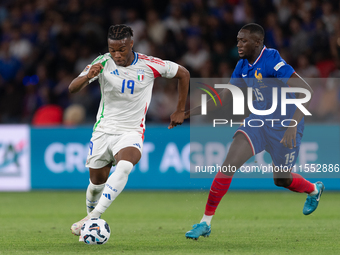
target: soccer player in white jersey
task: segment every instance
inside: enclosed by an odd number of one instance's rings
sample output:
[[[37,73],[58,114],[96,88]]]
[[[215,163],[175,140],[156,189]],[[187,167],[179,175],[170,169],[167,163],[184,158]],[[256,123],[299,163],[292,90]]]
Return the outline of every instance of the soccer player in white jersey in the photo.
[[[70,93],[76,93],[93,81],[98,79],[100,84],[101,98],[97,116],[97,121],[94,126],[86,164],[90,173],[90,181],[86,193],[87,216],[71,226],[72,233],[79,236],[81,228],[85,221],[93,217],[98,218],[109,207],[112,202],[124,189],[133,166],[137,164],[141,157],[143,145],[145,126],[145,116],[150,103],[154,79],[158,77],[173,78],[178,78],[178,88],[179,94],[176,112],[171,115],[169,129],[183,123],[185,106],[189,87],[190,74],[185,68],[173,62],[147,56],[133,51],[132,29],[125,25],[117,25],[109,27],[108,38],[108,46],[109,52],[96,58],[91,64],[87,66],[81,74],[70,83],[69,88]],[[111,165],[117,165],[115,170],[109,177]]]

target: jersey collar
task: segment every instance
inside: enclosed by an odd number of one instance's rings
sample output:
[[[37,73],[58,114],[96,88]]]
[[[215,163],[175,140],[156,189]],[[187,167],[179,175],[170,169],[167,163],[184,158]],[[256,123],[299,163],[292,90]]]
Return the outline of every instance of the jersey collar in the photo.
[[[252,65],[249,63],[248,63],[250,67],[254,66],[258,61],[261,57],[263,53],[266,48],[266,46],[263,46],[263,48],[260,53],[256,60],[255,61]]]
[[[131,65],[135,65],[137,63],[138,59],[138,54],[137,53],[133,51],[134,55],[134,59],[132,63],[131,64]]]

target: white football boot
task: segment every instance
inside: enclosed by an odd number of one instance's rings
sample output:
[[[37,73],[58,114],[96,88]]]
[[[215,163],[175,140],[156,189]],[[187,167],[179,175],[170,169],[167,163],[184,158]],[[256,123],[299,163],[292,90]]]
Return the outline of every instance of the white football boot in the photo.
[[[70,229],[72,233],[73,234],[77,236],[80,236],[81,228],[83,226],[85,222],[91,218],[91,213],[86,216],[86,217],[79,221],[73,224]]]

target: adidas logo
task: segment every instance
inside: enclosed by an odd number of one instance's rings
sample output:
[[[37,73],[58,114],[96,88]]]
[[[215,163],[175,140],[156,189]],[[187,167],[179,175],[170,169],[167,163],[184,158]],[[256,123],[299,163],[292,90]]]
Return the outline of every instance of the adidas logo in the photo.
[[[118,70],[117,68],[116,70],[115,70],[111,72],[110,73],[110,74],[119,75]]]
[[[107,199],[111,200],[111,195],[107,193],[103,193],[103,197],[104,195]]]
[[[141,148],[140,144],[138,143],[134,143],[136,144],[132,144],[134,145],[140,148]]]

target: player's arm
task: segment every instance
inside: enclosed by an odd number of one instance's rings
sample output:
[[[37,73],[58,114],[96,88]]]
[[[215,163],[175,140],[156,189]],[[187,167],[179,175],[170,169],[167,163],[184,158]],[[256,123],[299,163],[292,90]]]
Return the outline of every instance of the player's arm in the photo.
[[[218,95],[220,96],[222,103],[223,106],[224,104],[224,102],[229,102],[229,99],[230,101],[232,95],[230,90],[228,89],[223,89]],[[191,116],[197,115],[201,114],[201,106],[202,105],[198,106],[185,112],[185,119],[189,118]],[[213,99],[211,97],[208,101],[207,99],[207,112],[218,109],[215,107],[222,107],[218,105],[216,106]],[[215,97],[215,101],[218,100],[217,95],[213,97]]]
[[[286,131],[281,141],[285,147],[289,147],[291,149],[296,146],[296,138],[297,126],[293,127],[296,123],[293,121],[291,121],[289,126]],[[297,74],[293,73],[287,82],[287,85],[291,87],[295,87],[307,89],[311,94],[311,96],[313,95],[313,91],[312,89],[306,81]],[[296,110],[292,118],[294,120],[298,123],[301,121],[304,116],[303,112],[298,108],[296,108]],[[308,109],[311,99],[307,102],[302,104],[306,109]],[[301,99],[305,97],[304,93],[299,93],[297,97],[297,99]],[[292,142],[293,139],[293,144]]]
[[[179,64],[177,72],[174,78],[178,78],[178,99],[177,108],[175,112],[171,114],[170,118],[171,120],[170,124],[168,128],[170,129],[178,125],[182,124],[185,118],[184,119],[185,108],[188,92],[189,87],[190,75],[189,71],[185,68]]]
[[[74,93],[78,92],[82,89],[88,85],[90,80],[98,75],[103,68],[103,66],[101,63],[97,63],[92,66],[87,74],[83,76],[79,76],[74,79],[69,86],[69,88],[68,88],[70,93]]]

